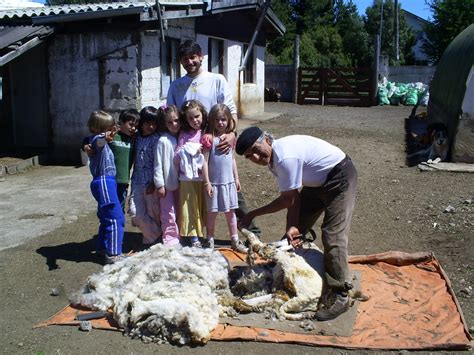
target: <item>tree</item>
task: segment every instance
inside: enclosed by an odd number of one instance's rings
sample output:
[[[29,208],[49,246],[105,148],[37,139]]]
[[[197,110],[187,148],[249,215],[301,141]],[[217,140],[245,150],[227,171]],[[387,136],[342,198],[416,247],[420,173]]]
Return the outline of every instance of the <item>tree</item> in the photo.
[[[358,13],[357,6],[350,0],[346,3],[342,0],[336,0],[334,7],[334,22],[337,30],[342,39],[342,45],[345,54],[348,58],[351,66],[367,66],[371,63],[372,56],[369,50],[369,39],[367,33],[364,28],[364,23]]]
[[[426,3],[431,8],[433,15],[433,20],[425,28],[427,37],[423,43],[422,47],[427,56],[433,63],[437,63],[447,47],[458,34],[467,27],[474,22],[474,2],[471,0],[431,0]]]
[[[364,33],[363,24],[357,13],[357,8],[352,4],[341,16],[340,20],[335,21],[333,0],[294,0],[290,1],[272,0],[272,8],[287,28],[285,35],[268,43],[267,48],[268,52],[274,56],[278,64],[291,64],[293,60],[293,46],[296,35],[301,35],[300,54],[300,66],[349,66],[356,63],[365,62],[359,58],[366,56],[363,50],[367,48],[365,40],[367,37]],[[338,1],[339,7],[342,12],[343,1]],[[339,27],[335,22],[340,22]]]
[[[389,57],[391,65],[402,65],[406,63],[407,59],[413,58],[412,48],[416,41],[415,35],[411,29],[407,26],[404,16],[399,16],[399,45],[400,51],[399,56],[399,60],[397,63],[395,56],[394,30],[393,21],[395,14],[394,4],[393,0],[374,0],[374,4],[366,9],[366,15],[364,19],[365,24],[365,28],[368,34],[369,38],[373,38],[380,33],[380,15],[383,1],[382,24],[381,49],[381,54]],[[400,3],[397,10],[401,13]]]

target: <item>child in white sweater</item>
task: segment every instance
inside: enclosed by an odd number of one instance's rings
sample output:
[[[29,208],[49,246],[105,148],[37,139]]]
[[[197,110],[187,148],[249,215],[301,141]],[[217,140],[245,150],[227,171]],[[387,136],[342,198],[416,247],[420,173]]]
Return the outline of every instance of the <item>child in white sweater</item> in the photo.
[[[161,106],[159,109],[159,126],[158,130],[162,132],[157,144],[154,163],[154,183],[158,193],[160,205],[160,217],[161,223],[163,244],[171,245],[175,245],[179,244],[179,232],[176,220],[176,216],[179,184],[178,179],[178,170],[173,160],[177,142],[177,138],[180,126],[179,121],[179,112],[175,105],[169,106]]]

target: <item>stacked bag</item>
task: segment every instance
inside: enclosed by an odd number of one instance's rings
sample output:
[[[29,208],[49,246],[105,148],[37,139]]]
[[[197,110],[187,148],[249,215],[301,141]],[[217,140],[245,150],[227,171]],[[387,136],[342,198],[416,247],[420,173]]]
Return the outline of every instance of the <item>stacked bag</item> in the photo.
[[[421,82],[404,84],[405,83],[395,83],[384,80],[384,82],[378,84],[378,104],[381,105],[414,105],[418,104],[423,106],[427,106],[429,98],[429,87]]]

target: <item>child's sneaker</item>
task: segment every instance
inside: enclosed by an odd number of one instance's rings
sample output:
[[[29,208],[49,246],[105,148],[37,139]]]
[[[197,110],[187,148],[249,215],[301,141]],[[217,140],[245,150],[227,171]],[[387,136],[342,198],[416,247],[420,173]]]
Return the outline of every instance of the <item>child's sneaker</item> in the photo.
[[[129,256],[122,254],[120,255],[115,255],[111,256],[107,255],[104,256],[104,263],[107,264],[113,264],[119,261],[126,259]]]
[[[241,242],[243,241],[237,240],[232,240],[231,243],[231,249],[236,252],[242,253],[246,253],[248,252],[248,248]]]
[[[214,239],[212,238],[210,239],[208,239],[204,242],[203,247],[205,248],[214,249]]]
[[[191,246],[195,248],[202,248],[202,245],[200,241],[198,240],[199,241],[192,242]]]

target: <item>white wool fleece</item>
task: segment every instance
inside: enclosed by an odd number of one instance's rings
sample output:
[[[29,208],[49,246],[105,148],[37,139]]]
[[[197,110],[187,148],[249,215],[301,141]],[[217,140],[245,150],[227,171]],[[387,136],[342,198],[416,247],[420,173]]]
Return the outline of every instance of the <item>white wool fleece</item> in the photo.
[[[229,291],[228,280],[228,263],[219,252],[208,249],[169,247],[159,244],[147,250],[111,265],[105,266],[102,272],[89,277],[87,283],[80,292],[71,297],[71,302],[96,309],[106,310],[112,307],[116,321],[131,335],[145,338],[150,341],[163,341],[184,344],[191,342],[204,343],[209,340],[211,331],[218,325],[219,311],[217,298],[219,294]]]

